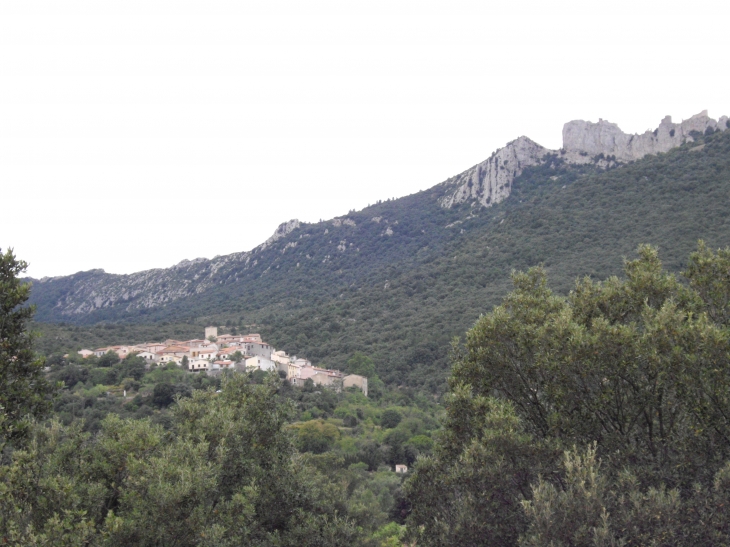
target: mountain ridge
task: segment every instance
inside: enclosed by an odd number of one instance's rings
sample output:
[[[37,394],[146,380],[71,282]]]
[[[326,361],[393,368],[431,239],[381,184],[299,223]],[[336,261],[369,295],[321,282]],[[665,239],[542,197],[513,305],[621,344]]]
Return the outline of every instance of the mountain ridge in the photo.
[[[379,377],[390,384],[442,392],[449,369],[448,351],[452,337],[462,335],[480,316],[499,303],[511,288],[510,272],[541,264],[547,270],[550,288],[565,296],[584,275],[600,280],[622,273],[622,258],[631,258],[640,243],[656,245],[667,270],[680,273],[700,238],[711,248],[726,247],[730,238],[730,131],[701,136],[664,154],[650,155],[630,163],[603,168],[593,163],[573,165],[554,155],[539,165],[528,167],[514,181],[510,198],[486,208],[465,202],[446,209],[437,202],[445,193],[441,186],[398,199],[382,202],[325,223],[303,224],[253,257],[245,270],[245,261],[219,269],[210,289],[151,308],[113,306],[74,316],[60,316],[52,309],[56,301],[66,297],[62,282],[34,286],[38,321],[53,320],[66,324],[37,323],[44,353],[66,352],[86,346],[156,339],[164,331],[169,338],[192,336],[208,323],[257,332],[276,347],[297,355],[303,355],[322,366],[343,369],[356,350],[373,357]],[[37,289],[48,287],[58,291],[40,296]]]
[[[419,243],[432,237],[434,249],[464,233],[465,223],[479,216],[479,211],[502,202],[511,195],[513,183],[526,169],[545,165],[555,170],[557,165],[603,169],[609,169],[623,164],[627,153],[619,151],[631,145],[632,154],[644,157],[648,150],[661,150],[676,142],[691,142],[708,131],[722,131],[729,125],[726,116],[715,122],[704,112],[675,125],[667,116],[655,132],[648,131],[642,136],[627,136],[614,124],[601,120],[597,123],[575,121],[566,123],[563,131],[566,148],[556,151],[548,150],[526,137],[520,137],[492,154],[487,160],[427,190],[319,223],[307,224],[295,219],[282,223],[267,240],[252,250],[206,259],[183,260],[174,266],[127,274],[110,274],[98,269],[65,276],[35,280],[31,298],[38,308],[38,319],[42,321],[66,321],[87,323],[133,319],[140,314],[154,320],[156,312],[180,302],[213,292],[222,286],[239,285],[241,299],[261,305],[263,291],[273,291],[261,280],[276,275],[281,266],[291,273],[318,260],[320,274],[332,277],[332,290],[346,278],[356,284],[378,268],[408,260],[411,253],[428,254]],[[399,224],[408,214],[408,210],[418,210],[423,217]],[[299,257],[298,262],[284,263],[282,257],[294,253]],[[591,155],[597,148],[617,153],[621,160],[603,152]],[[313,238],[319,240],[319,245],[309,245]],[[331,271],[339,261],[345,266]],[[385,243],[395,235],[396,244]],[[346,271],[344,278],[338,271]]]
[[[650,154],[664,153],[687,142],[693,142],[698,134],[704,134],[708,131],[723,131],[730,127],[728,117],[723,115],[716,121],[708,116],[705,110],[678,124],[672,122],[671,116],[666,116],[655,130],[648,130],[642,134],[629,135],[623,132],[618,125],[602,119],[597,123],[575,120],[565,123],[562,131],[563,145],[560,150],[552,150],[544,147],[524,136],[519,137],[496,151],[487,159],[444,183],[457,188],[439,201],[443,207],[448,207],[471,200],[488,207],[505,199],[510,195],[512,182],[521,174],[525,167],[538,165],[551,155],[558,156],[567,163],[579,165],[593,163],[603,168],[636,160]]]

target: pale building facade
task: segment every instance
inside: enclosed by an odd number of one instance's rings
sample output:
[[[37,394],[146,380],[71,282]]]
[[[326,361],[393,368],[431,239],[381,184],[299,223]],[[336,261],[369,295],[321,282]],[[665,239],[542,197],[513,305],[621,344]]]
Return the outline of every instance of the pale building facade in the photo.
[[[366,377],[354,374],[351,374],[343,377],[343,388],[354,387],[360,388],[364,395],[367,397],[368,393],[368,380]]]
[[[188,368],[189,372],[199,372],[203,371],[207,372],[210,368],[211,364],[209,360],[200,358],[189,359]]]
[[[252,356],[244,360],[246,370],[255,370],[257,369],[267,371],[277,370],[276,363],[268,359],[261,357],[256,356]]]

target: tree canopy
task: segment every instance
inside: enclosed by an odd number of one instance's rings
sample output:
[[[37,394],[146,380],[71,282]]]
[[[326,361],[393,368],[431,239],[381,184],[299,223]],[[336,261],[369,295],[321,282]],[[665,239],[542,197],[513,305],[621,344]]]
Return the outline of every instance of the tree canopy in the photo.
[[[433,457],[424,459],[409,487],[413,504],[412,531],[421,530],[419,544],[516,545],[521,534],[525,545],[588,545],[599,531],[607,540],[633,542],[642,534],[653,534],[650,524],[635,533],[620,527],[638,515],[638,507],[624,501],[633,495],[666,516],[670,508],[678,515],[683,502],[696,509],[695,529],[679,518],[662,517],[663,534],[675,528],[700,534],[698,503],[704,507],[706,522],[718,524],[717,517],[710,518],[718,494],[717,485],[725,482],[730,454],[730,334],[727,311],[730,288],[730,250],[712,252],[701,242],[681,279],[663,270],[656,248],[640,246],[638,259],[625,262],[625,278],[612,277],[603,282],[582,278],[566,299],[550,291],[543,267],[512,275],[515,288],[494,311],[482,317],[468,333],[464,345],[455,347],[455,366],[450,380],[449,419]],[[598,495],[591,487],[606,495],[589,511],[583,498]],[[564,522],[564,535],[547,533],[557,521]],[[502,538],[484,544],[480,537]]]
[[[29,298],[30,284],[22,281],[20,276],[28,267],[24,261],[17,260],[12,250],[8,249],[4,254],[0,249],[0,445],[6,440],[22,435],[26,429],[28,417],[44,415],[50,408],[49,395],[54,389],[46,380],[43,374],[44,360],[36,355],[32,347],[33,337],[27,326],[33,314],[33,307],[24,305]]]
[[[170,432],[146,419],[124,420],[113,414],[106,417],[98,434],[83,433],[79,423],[66,427],[56,421],[32,429],[33,442],[24,450],[14,452],[10,465],[0,467],[0,538],[12,545],[67,545],[214,546],[235,545],[284,546],[317,545],[333,547],[340,545],[358,545],[358,535],[352,521],[337,514],[342,504],[336,489],[329,488],[321,475],[301,460],[283,428],[291,409],[276,398],[277,380],[254,386],[241,373],[224,381],[222,391],[197,390],[174,406]]]

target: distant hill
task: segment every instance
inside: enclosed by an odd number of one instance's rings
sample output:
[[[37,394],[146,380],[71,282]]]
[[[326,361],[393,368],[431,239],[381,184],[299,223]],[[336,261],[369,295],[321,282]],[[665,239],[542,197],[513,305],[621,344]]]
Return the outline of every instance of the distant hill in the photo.
[[[84,325],[80,335],[77,327],[43,326],[52,335],[45,348],[72,346],[82,339],[112,342],[122,336],[172,328],[172,324],[225,324],[241,330],[252,324],[276,346],[338,368],[357,349],[374,355],[380,375],[386,382],[439,391],[448,372],[447,353],[451,336],[462,334],[481,314],[492,308],[510,288],[509,272],[543,262],[557,291],[568,292],[576,276],[589,275],[600,278],[620,272],[622,256],[631,256],[639,242],[657,245],[667,266],[678,271],[700,237],[716,248],[730,243],[730,132],[725,118],[716,123],[703,113],[679,125],[665,119],[656,132],[632,138],[606,122],[572,130],[570,147],[551,152],[522,137],[477,166],[431,189],[316,224],[287,222],[266,242],[250,252],[186,262],[171,268],[118,277],[98,270],[34,282],[32,300],[37,306],[37,321]],[[590,155],[586,150],[598,142],[615,153]],[[626,149],[641,150],[642,159],[631,160]],[[684,144],[672,141],[679,133]]]

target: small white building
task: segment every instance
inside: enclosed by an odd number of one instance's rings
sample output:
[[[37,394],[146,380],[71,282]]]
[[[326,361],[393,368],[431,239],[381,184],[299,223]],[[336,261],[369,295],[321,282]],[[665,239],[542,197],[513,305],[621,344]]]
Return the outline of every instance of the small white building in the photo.
[[[405,465],[401,464],[397,464],[396,466],[395,464],[395,472],[398,473],[407,473],[408,469],[409,468]]]
[[[270,360],[263,357],[254,356],[248,358],[244,361],[245,367],[247,371],[254,370],[258,369],[266,371],[277,370],[277,364]]]
[[[85,359],[95,354],[93,351],[87,349],[83,349],[77,352],[80,355]]]
[[[203,371],[207,372],[211,368],[211,364],[209,360],[201,358],[194,358],[189,360],[188,367],[189,372],[198,372]]]
[[[149,362],[152,362],[156,360],[157,356],[157,355],[151,352],[145,350],[143,351],[135,351],[134,354],[138,357],[140,357],[144,359]]]
[[[368,379],[363,376],[354,374],[350,374],[343,377],[343,388],[354,387],[360,388],[364,395],[367,397],[368,393]]]
[[[190,358],[200,358],[211,359],[216,356],[218,351],[217,347],[201,347],[197,348],[192,348],[190,351]]]
[[[173,362],[179,366],[181,365],[183,357],[178,356],[171,354],[164,354],[159,357],[159,364],[165,364],[171,362]]]
[[[116,350],[112,347],[102,347],[104,348],[99,348],[93,351],[94,355],[98,357],[100,357],[104,355],[110,351],[114,351]]]
[[[148,351],[154,354],[158,352],[163,350],[167,345],[163,343],[153,342],[147,342],[145,343],[136,345],[135,348],[139,348],[139,349],[144,351]]]

